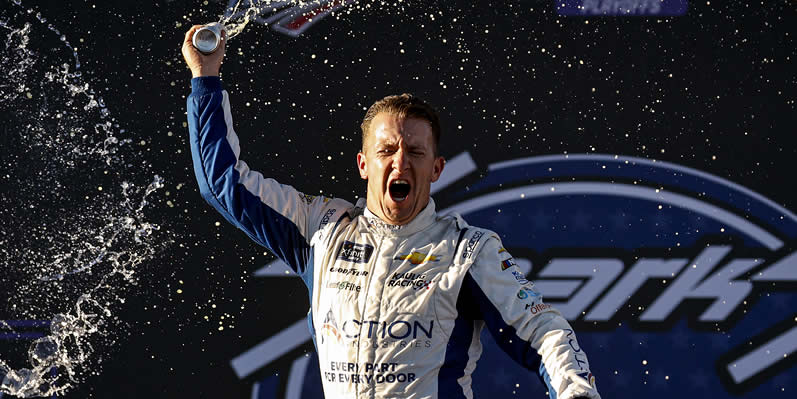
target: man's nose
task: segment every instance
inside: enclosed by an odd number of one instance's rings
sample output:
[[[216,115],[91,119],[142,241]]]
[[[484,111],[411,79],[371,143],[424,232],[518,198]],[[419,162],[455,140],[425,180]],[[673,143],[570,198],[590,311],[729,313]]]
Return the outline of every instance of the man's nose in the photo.
[[[393,162],[393,168],[400,171],[406,169],[409,165],[407,157],[407,152],[402,149],[400,149],[394,153]]]

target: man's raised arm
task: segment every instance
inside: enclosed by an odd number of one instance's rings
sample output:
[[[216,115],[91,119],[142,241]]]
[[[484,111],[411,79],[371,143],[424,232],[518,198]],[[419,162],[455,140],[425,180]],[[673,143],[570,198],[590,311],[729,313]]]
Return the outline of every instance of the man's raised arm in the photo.
[[[263,177],[260,173],[250,170],[246,163],[239,159],[240,151],[239,140],[233,129],[233,124],[228,93],[222,89],[219,72],[224,53],[225,41],[223,37],[220,49],[209,55],[203,55],[191,45],[192,33],[201,26],[194,26],[186,34],[182,50],[185,60],[192,72],[192,92],[187,100],[187,113],[194,170],[202,196],[228,220],[289,265],[295,271],[304,277],[309,270],[307,263],[310,253],[310,238],[319,227],[322,216],[333,204],[329,199],[304,195],[291,187]]]

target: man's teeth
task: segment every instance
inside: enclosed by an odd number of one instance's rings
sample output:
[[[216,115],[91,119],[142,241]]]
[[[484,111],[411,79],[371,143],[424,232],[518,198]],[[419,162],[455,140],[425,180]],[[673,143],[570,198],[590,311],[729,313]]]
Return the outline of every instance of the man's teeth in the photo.
[[[409,184],[409,182],[405,180],[401,179],[400,179],[393,181],[393,184]]]

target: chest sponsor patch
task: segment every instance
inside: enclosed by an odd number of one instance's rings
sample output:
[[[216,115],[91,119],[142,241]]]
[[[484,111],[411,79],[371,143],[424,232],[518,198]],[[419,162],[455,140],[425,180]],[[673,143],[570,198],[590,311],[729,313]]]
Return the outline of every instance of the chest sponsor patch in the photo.
[[[394,273],[389,280],[387,285],[390,287],[410,287],[417,291],[420,289],[429,289],[432,282],[425,274],[413,273]]]
[[[343,275],[361,276],[364,277],[368,275],[370,273],[367,271],[359,270],[355,269],[351,269],[335,267],[334,266],[329,269],[330,274],[331,273],[339,273]]]
[[[331,308],[327,313],[320,330],[319,336],[323,345],[327,339],[334,339],[338,344],[341,340],[341,335],[338,330],[337,323]]]
[[[399,255],[394,258],[394,260],[406,260],[414,265],[418,265],[423,264],[429,262],[439,262],[440,258],[433,255],[429,255],[425,253],[417,252],[411,252],[413,253],[403,255]]]
[[[338,259],[354,263],[367,263],[374,251],[374,247],[367,244],[360,244],[349,241],[345,241],[339,249],[337,259]]]
[[[338,281],[334,282],[329,282],[326,287],[336,289],[339,291],[354,291],[358,293],[361,291],[361,286],[357,284],[351,282],[345,281]]]

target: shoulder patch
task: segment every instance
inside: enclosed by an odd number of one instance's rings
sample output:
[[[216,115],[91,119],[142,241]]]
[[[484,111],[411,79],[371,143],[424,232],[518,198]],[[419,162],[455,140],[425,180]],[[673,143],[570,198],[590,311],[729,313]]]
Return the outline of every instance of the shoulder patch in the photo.
[[[322,217],[319,227],[320,228],[322,228],[329,223],[332,216],[337,212],[337,208],[331,208],[326,211],[326,212]]]
[[[316,197],[316,196],[305,194],[299,193],[299,195],[308,205],[311,204]]]
[[[501,264],[501,270],[503,271],[515,266],[517,266],[516,262],[514,262],[513,258],[509,258],[507,259],[502,261]]]
[[[467,243],[462,256],[463,259],[470,259],[474,255],[474,251],[479,242],[484,235],[484,232],[480,231],[476,231]]]

